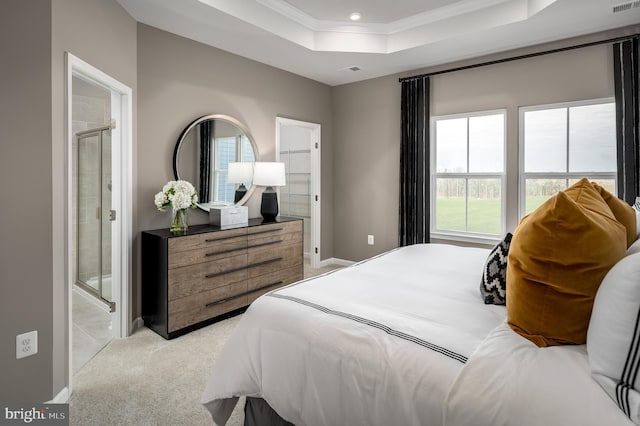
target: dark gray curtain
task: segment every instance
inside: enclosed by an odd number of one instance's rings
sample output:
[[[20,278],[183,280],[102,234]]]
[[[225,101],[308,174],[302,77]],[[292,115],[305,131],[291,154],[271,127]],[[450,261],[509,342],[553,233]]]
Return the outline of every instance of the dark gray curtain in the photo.
[[[616,115],[617,151],[618,173],[618,197],[624,200],[630,204],[634,203],[636,196],[640,195],[640,145],[639,138],[640,134],[639,117],[640,102],[639,97],[640,76],[639,61],[639,49],[638,36],[632,39],[613,44]]]
[[[211,201],[211,187],[212,157],[214,127],[214,120],[205,120],[200,125],[200,134],[199,147],[200,155],[198,192],[199,203],[206,203]]]
[[[400,162],[400,187],[399,242],[400,246],[429,242],[430,221],[429,166],[429,77],[421,77],[416,79],[404,80],[401,84],[401,139]]]

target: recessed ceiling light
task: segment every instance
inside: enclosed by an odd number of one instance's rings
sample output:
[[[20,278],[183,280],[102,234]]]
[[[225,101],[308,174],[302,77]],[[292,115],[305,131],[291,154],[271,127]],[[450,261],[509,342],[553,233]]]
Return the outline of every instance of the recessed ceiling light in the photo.
[[[349,17],[350,17],[350,20],[355,21],[357,21],[361,19],[361,14],[357,12],[353,12],[355,13],[351,13]]]

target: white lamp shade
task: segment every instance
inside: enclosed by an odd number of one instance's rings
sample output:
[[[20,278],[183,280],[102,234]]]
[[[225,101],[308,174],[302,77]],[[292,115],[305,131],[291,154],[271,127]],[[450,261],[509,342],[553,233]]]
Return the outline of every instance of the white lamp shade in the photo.
[[[284,163],[274,162],[255,162],[254,167],[253,182],[255,185],[268,186],[286,186],[285,171],[285,167]]]
[[[228,175],[227,182],[232,183],[251,183],[253,175],[253,162],[232,162],[228,164]]]

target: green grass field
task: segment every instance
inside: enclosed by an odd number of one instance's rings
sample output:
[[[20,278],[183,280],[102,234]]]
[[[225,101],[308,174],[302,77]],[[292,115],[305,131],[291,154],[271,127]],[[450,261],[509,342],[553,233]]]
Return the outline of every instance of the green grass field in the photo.
[[[449,230],[475,232],[491,234],[501,234],[500,224],[501,208],[500,199],[478,199],[470,198],[468,204],[469,211],[467,228],[465,229],[465,198],[438,198],[436,208],[436,228],[440,230]],[[548,196],[527,197],[527,213],[531,212],[549,198]]]

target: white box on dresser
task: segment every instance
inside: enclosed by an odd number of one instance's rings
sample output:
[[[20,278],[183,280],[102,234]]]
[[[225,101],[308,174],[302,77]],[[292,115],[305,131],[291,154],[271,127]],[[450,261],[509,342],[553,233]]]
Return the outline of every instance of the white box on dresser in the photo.
[[[248,225],[248,206],[224,206],[222,207],[211,207],[209,211],[210,224],[222,227],[227,227],[241,225]]]

